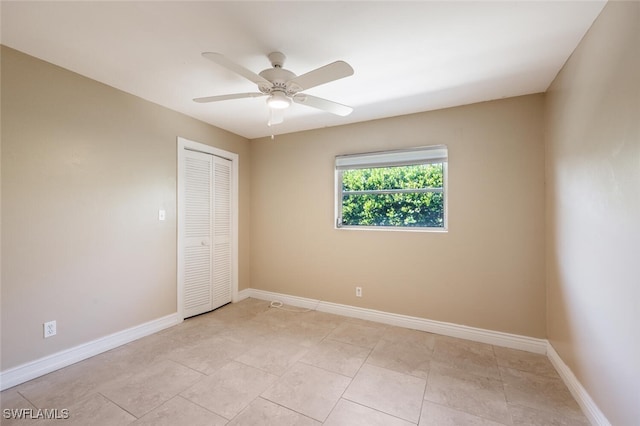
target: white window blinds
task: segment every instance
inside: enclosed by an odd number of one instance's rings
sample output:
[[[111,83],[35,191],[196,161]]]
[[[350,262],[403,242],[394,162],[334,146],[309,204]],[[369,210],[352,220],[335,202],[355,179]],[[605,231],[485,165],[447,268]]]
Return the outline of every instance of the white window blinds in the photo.
[[[341,170],[382,167],[403,166],[418,164],[437,163],[447,162],[448,153],[445,145],[435,145],[433,146],[416,148],[404,150],[378,152],[359,154],[336,156],[336,170]]]

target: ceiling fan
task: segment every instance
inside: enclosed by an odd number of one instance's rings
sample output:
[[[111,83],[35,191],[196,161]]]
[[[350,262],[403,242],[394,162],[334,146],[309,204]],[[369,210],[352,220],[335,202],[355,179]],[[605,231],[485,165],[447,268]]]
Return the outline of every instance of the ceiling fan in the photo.
[[[192,100],[199,103],[204,103],[243,98],[251,98],[268,96],[267,101],[270,111],[269,126],[282,123],[284,118],[284,110],[290,106],[291,102],[315,108],[341,116],[347,116],[353,111],[351,107],[300,92],[327,83],[352,75],[354,71],[350,65],[343,61],[337,61],[311,71],[299,76],[284,68],[285,54],[278,52],[273,52],[267,55],[273,67],[264,70],[257,74],[230,60],[220,53],[204,52],[202,56],[223,67],[228,69],[257,84],[259,92],[240,93],[196,98]]]

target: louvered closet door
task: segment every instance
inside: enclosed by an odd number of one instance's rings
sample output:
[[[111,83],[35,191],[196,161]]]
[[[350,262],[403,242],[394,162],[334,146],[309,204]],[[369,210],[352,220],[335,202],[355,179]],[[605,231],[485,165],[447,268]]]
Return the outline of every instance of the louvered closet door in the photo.
[[[230,302],[232,298],[232,252],[231,240],[232,224],[231,201],[231,161],[213,155],[213,180],[214,184],[213,199],[213,280],[212,286],[213,290],[213,299],[212,310]]]
[[[231,301],[231,205],[230,201],[231,179],[231,162],[208,154],[185,150],[184,165],[185,222],[184,233],[184,281],[183,313],[185,318],[215,309]]]

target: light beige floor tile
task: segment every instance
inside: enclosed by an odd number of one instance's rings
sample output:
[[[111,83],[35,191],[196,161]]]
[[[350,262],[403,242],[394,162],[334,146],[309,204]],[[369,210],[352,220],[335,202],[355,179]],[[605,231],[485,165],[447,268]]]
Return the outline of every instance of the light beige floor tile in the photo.
[[[169,339],[155,337],[151,339],[152,336],[147,336],[144,344],[134,345],[130,344],[126,344],[95,356],[69,367],[70,368],[77,368],[77,372],[73,372],[67,376],[79,375],[85,381],[91,382],[95,384],[104,384],[105,380],[120,378],[132,375],[154,363],[165,359],[164,354],[168,352],[171,345],[176,345],[172,339],[168,345]]]
[[[79,401],[68,407],[69,413],[68,419],[55,419],[45,420],[37,423],[44,425],[54,425],[63,424],[66,426],[100,426],[123,425],[128,425],[137,419],[134,416],[112,402],[100,394],[95,394],[87,398]]]
[[[234,304],[229,304],[218,309],[207,315],[215,315],[215,318],[230,323],[237,321],[243,321],[251,319],[257,315],[269,309],[269,302],[250,298]]]
[[[215,310],[203,314],[187,318],[180,324],[185,325],[189,325],[206,327],[207,326],[212,326],[214,327],[225,323],[216,314]]]
[[[291,342],[289,339],[276,336],[274,338],[255,344],[245,352],[236,357],[236,361],[249,365],[279,376],[306,354],[308,349]]]
[[[423,406],[419,426],[499,426],[503,426],[503,423],[499,423],[486,419],[472,415],[468,413],[430,402],[425,400]]]
[[[319,421],[324,421],[331,411],[351,380],[347,377],[305,364],[297,363],[267,390],[262,393],[262,397]]]
[[[278,334],[278,336],[289,338],[297,344],[302,346],[309,347],[319,342],[331,332],[336,326],[330,322],[331,314],[318,315],[317,311],[311,311],[301,308],[286,305],[282,308],[272,308],[265,312],[256,316],[253,320],[269,327],[269,331]]]
[[[112,367],[125,368],[125,369],[130,367],[137,368],[148,365],[159,360],[166,359],[165,355],[178,345],[179,343],[165,335],[154,334],[137,340],[115,349],[104,354],[106,359],[112,364]]]
[[[0,425],[5,426],[36,426],[41,424],[42,420],[38,418],[38,409],[22,408],[17,408],[15,409],[10,409],[11,411],[7,412],[7,414],[4,413],[0,414]],[[6,415],[8,417],[3,417]]]
[[[384,328],[374,327],[362,323],[369,323],[361,320],[361,322],[344,322],[333,330],[327,337],[327,339],[334,340],[359,346],[371,349],[377,344],[384,332]]]
[[[286,323],[260,321],[260,320],[255,318],[248,321],[244,321],[243,323],[237,323],[237,327],[241,330],[246,331],[250,331],[261,336],[265,339],[271,339],[275,337],[282,337],[283,331],[287,325]]]
[[[319,426],[321,423],[303,415],[271,402],[262,398],[256,398],[252,403],[229,423],[228,426]]]
[[[70,385],[70,390],[62,393],[67,396],[73,396],[73,401],[77,400],[79,391],[84,387],[90,391],[99,391],[111,382],[133,376],[152,365],[167,359],[165,355],[181,343],[166,337],[154,334],[103,353],[68,367],[71,371],[65,374],[64,383],[74,377],[78,376]]]
[[[329,340],[325,340],[310,349],[304,357],[299,361],[307,364],[350,377],[354,377],[357,372],[365,361],[371,351],[366,348],[336,341]]]
[[[418,330],[409,329],[401,327],[390,326],[385,329],[383,336],[382,334],[382,339],[390,342],[409,343],[415,346],[432,352],[434,348],[435,344],[436,335]]]
[[[216,371],[244,352],[246,348],[242,345],[236,342],[220,337],[214,337],[206,339],[198,340],[187,344],[177,345],[175,349],[166,355],[168,358],[174,361],[207,375],[209,375]]]
[[[284,327],[279,331],[279,335],[285,338],[291,339],[293,341],[297,344],[304,347],[310,347],[320,342],[335,329],[327,325],[310,322],[301,321],[299,322],[291,322]]]
[[[200,424],[223,424],[232,417],[234,424],[266,424],[273,419],[278,424],[315,424],[328,415],[327,424],[373,425],[382,418],[385,426],[407,422],[391,414],[416,405],[403,395],[412,385],[404,386],[388,374],[419,380],[426,374],[426,359],[430,358],[420,424],[491,424],[490,420],[509,425],[512,417],[514,424],[569,426],[589,424],[572,397],[544,356],[457,339],[316,311],[300,313],[280,311],[269,307],[269,302],[255,299],[247,299],[190,319],[176,326],[15,387],[0,394],[3,409],[8,403],[23,408],[73,408],[81,420],[87,412],[102,413],[95,418],[117,418],[131,405],[132,414],[150,410],[137,424]],[[41,421],[11,422],[3,419],[3,425],[34,426]],[[243,360],[261,368],[230,361],[244,356]],[[290,404],[259,398],[260,393]],[[126,424],[131,418],[125,417],[109,424]],[[259,368],[283,373],[281,379]],[[346,400],[348,395],[368,404]],[[312,420],[309,413],[316,413],[317,420]],[[125,405],[118,408],[116,400]],[[346,389],[355,375],[352,386]],[[106,394],[115,401],[103,398]]]
[[[66,408],[81,399],[96,393],[98,389],[121,375],[121,369],[115,368],[110,375],[104,364],[97,363],[95,357],[88,360],[66,367],[17,386],[15,389],[34,405],[38,408]],[[129,376],[125,374],[121,377]]]
[[[561,416],[556,413],[544,411],[533,408],[517,405],[509,404],[509,410],[511,414],[514,426],[526,425],[527,426],[588,426],[591,424],[586,417],[571,417]]]
[[[452,368],[444,364],[432,362],[425,394],[425,400],[437,403],[487,419],[506,424],[510,424],[510,416],[508,410],[502,381],[488,377],[472,374],[462,370]]]
[[[447,364],[452,367],[475,374],[498,379],[500,378],[497,362],[492,346],[487,344],[460,339],[443,336],[437,336],[435,340],[435,345],[433,355],[433,360]]]
[[[132,426],[176,426],[180,425],[197,426],[222,426],[227,424],[227,419],[217,415],[179,396],[176,396],[145,415],[133,423]]]
[[[14,387],[9,389],[5,390],[0,393],[0,409],[23,408],[37,408],[32,404],[19,393],[17,387]]]
[[[0,392],[0,423],[4,426],[11,426],[16,425],[21,426],[33,423],[29,420],[25,420],[23,413],[26,413],[30,411],[20,411],[23,410],[33,410],[37,408],[21,395],[19,393],[16,387]],[[12,410],[7,413],[5,410]]]
[[[77,401],[95,393],[114,380],[132,376],[141,368],[145,367],[162,358],[157,356],[152,357],[147,354],[147,349],[136,351],[129,345],[122,346],[53,372],[17,386],[15,389],[38,408],[67,407]],[[147,342],[157,342],[159,338],[147,339]]]
[[[305,320],[311,322],[325,326],[334,329],[347,320],[342,316],[319,311],[311,311],[305,316]]]
[[[524,351],[495,346],[494,351],[496,355],[498,366],[503,367],[510,368],[535,374],[557,378],[560,378],[557,372],[546,355],[532,353]]]
[[[270,339],[277,335],[269,325],[255,321],[247,320],[226,324],[225,328],[218,336],[243,345],[248,349],[252,347],[256,343],[262,342]]]
[[[176,362],[168,360],[164,360],[150,366],[131,377],[115,381],[101,390],[102,394],[137,417],[140,417],[159,406],[199,380],[203,375]]]
[[[324,423],[325,426],[410,426],[415,424],[384,413],[347,400],[341,399]]]
[[[281,333],[285,324],[264,322],[253,319],[254,320],[246,321],[243,324],[237,323],[241,330],[251,330],[252,332],[262,336],[267,336],[271,337],[276,336],[281,336]]]
[[[164,337],[168,337],[181,343],[188,343],[199,340],[213,337],[224,331],[226,327],[225,322],[210,314],[206,314],[200,316],[187,319],[181,323],[162,331],[160,335]]]
[[[576,418],[581,419],[583,415],[577,403],[564,383],[560,378],[541,376],[517,370],[501,367],[500,370],[504,384],[505,391],[508,403],[534,408],[551,413],[559,417],[572,418]]]
[[[426,379],[428,374],[432,351],[427,347],[418,346],[414,342],[408,341],[391,341],[383,339],[379,341],[367,360],[367,363],[399,372],[401,373],[408,374]]]
[[[284,305],[280,308],[275,308],[271,307],[255,316],[253,320],[269,324],[278,325],[286,325],[291,323],[305,321],[308,314],[312,311],[309,311],[304,308],[295,307],[295,306]]]
[[[254,298],[247,298],[239,302],[229,304],[214,312],[223,311],[226,309],[231,310],[241,310],[246,314],[251,313],[253,316],[266,310],[270,309],[270,301],[263,300]]]
[[[238,362],[233,361],[180,394],[181,396],[226,418],[231,419],[247,406],[261,393],[275,381],[278,377],[264,371]]]
[[[352,324],[356,324],[369,327],[379,329],[384,335],[385,330],[389,328],[389,325],[378,322],[351,317],[344,317],[345,321]]]
[[[420,378],[400,373],[365,363],[351,383],[345,393],[344,398],[366,406],[406,420],[414,423],[418,422],[425,389],[425,380]]]

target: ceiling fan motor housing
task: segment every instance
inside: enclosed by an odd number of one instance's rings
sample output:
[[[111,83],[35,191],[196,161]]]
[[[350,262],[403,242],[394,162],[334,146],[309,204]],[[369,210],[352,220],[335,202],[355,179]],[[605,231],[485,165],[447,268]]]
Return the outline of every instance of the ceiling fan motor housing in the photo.
[[[286,83],[296,77],[296,74],[283,68],[270,68],[262,71],[259,75],[272,83],[272,87],[268,87],[268,85],[259,85],[259,89],[264,93],[270,93],[273,91],[281,91],[291,95],[295,94],[298,91],[290,91]]]

